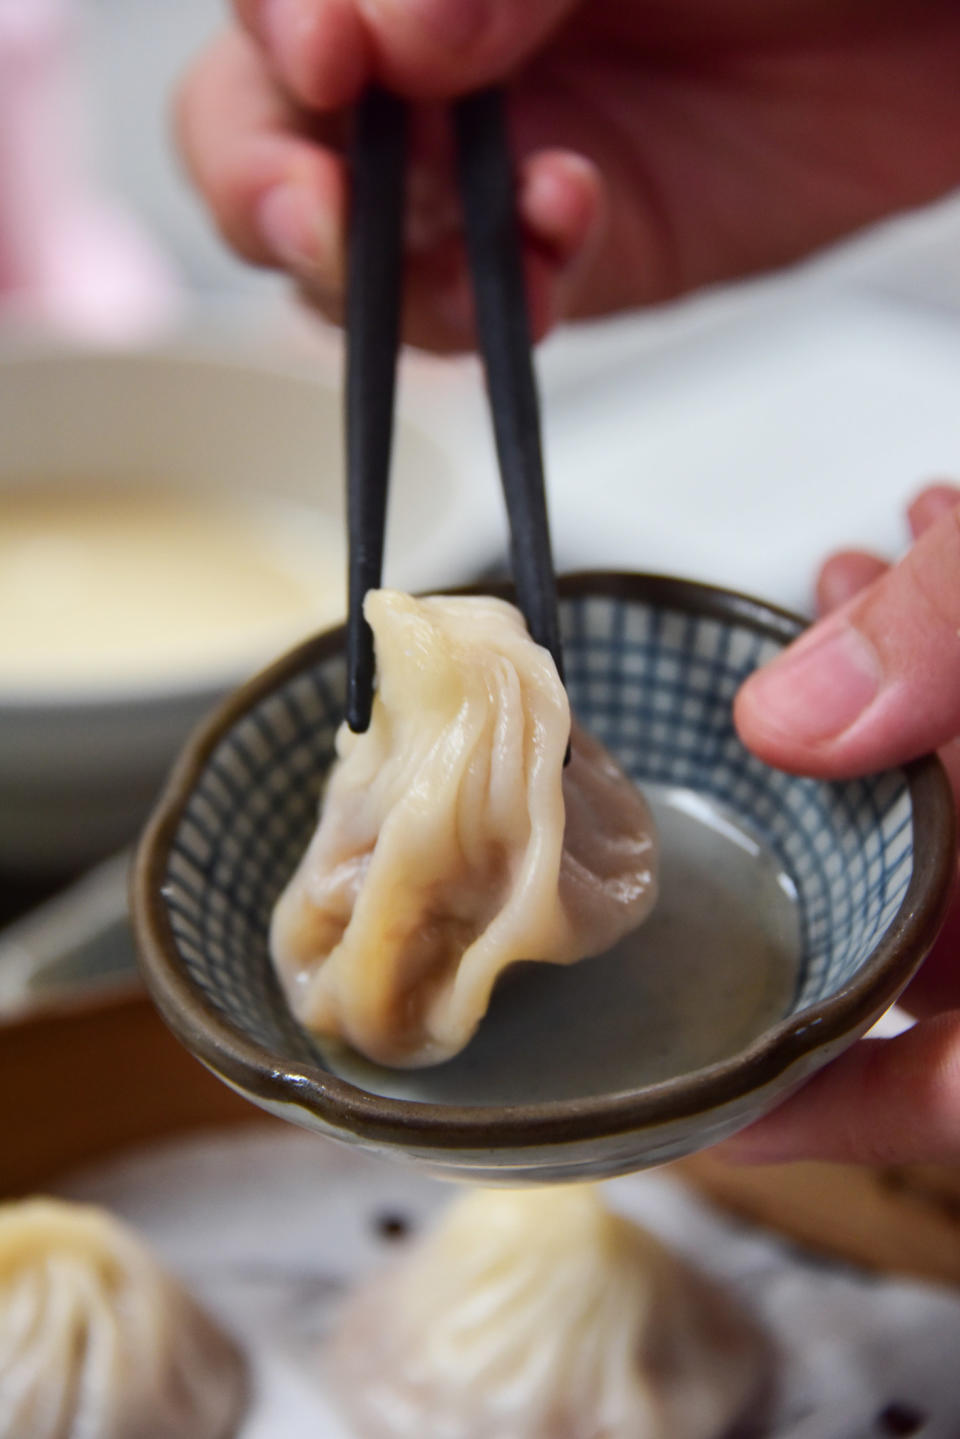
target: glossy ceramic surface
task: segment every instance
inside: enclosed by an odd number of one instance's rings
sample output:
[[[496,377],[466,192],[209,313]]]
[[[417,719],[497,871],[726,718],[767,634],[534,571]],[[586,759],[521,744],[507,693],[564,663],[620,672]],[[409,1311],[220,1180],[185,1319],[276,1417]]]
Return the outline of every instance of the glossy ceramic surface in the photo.
[[[800,978],[789,1013],[737,1056],[669,1080],[610,1095],[527,1103],[462,1105],[435,1099],[386,1098],[333,1075],[317,1046],[289,1015],[270,966],[266,933],[272,905],[308,841],[343,705],[343,632],[335,630],[301,647],[233,697],[196,738],[180,762],[141,847],[134,883],[135,920],[146,980],[171,1026],[204,1063],[263,1108],[326,1134],[419,1161],[438,1174],[484,1182],[530,1182],[606,1176],[665,1161],[722,1139],[764,1112],[863,1033],[893,1001],[927,951],[942,920],[954,858],[953,810],[944,774],[935,758],[841,785],[776,773],[746,752],[734,733],[730,706],[741,681],[801,629],[800,620],[746,597],[680,580],[615,574],[572,576],[561,585],[567,683],[579,719],[607,745],[637,782],[684,787],[710,798],[741,819],[770,847],[797,889],[803,950]]]

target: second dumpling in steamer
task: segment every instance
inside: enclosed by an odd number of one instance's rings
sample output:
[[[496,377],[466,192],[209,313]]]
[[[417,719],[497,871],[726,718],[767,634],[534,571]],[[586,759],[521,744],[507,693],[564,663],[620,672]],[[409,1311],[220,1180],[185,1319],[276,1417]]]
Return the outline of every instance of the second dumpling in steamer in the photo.
[[[656,849],[652,819],[641,795],[601,745],[573,725],[571,763],[562,765],[572,726],[568,699],[550,654],[531,640],[518,610],[489,597],[432,597],[420,601],[396,592],[376,591],[368,595],[364,611],[374,632],[379,682],[369,731],[359,736],[342,727],[317,831],[273,914],[271,952],[293,1012],[306,1027],[390,1066],[437,1064],[464,1049],[486,1011],[494,985],[506,968],[522,960],[568,964],[606,949],[645,918],[656,897]]]

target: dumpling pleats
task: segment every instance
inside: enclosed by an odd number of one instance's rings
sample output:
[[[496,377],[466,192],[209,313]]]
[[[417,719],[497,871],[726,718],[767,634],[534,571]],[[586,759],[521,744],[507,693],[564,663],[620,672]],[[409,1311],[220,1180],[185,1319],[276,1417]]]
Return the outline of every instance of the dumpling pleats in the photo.
[[[562,766],[572,722],[567,697],[549,653],[531,641],[519,612],[502,601],[484,597],[415,599],[381,590],[367,596],[366,613],[375,635],[379,683],[369,731],[359,736],[342,727],[316,834],[274,912],[270,948],[293,1011],[307,1028],[350,1045],[374,1060],[400,1067],[436,1063],[462,1050],[476,1029],[499,976],[518,960],[569,963],[605,949],[646,917],[657,891],[653,824],[643,798],[601,746],[573,725],[571,764]]]
[[[653,1236],[605,1207],[595,1187],[573,1186],[556,1189],[474,1192],[454,1202],[438,1227],[397,1264],[349,1300],[328,1354],[331,1383],[357,1439],[641,1439],[718,1439],[743,1412],[763,1380],[767,1359],[759,1334],[726,1295],[671,1254]]]
[[[123,1225],[97,1209],[43,1199],[0,1205],[0,1439],[231,1439],[246,1403],[246,1368],[234,1344],[159,1265],[138,1238]]]

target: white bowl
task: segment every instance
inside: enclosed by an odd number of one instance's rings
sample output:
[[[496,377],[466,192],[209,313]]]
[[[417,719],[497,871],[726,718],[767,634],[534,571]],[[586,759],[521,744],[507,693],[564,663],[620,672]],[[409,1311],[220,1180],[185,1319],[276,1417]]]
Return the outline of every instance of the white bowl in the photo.
[[[3,488],[31,481],[166,486],[313,506],[343,527],[340,370],[334,358],[310,355],[278,366],[188,341],[142,351],[90,353],[21,340],[0,346],[0,522]],[[78,866],[125,842],[136,831],[183,736],[219,696],[270,658],[261,639],[242,655],[197,672],[63,684],[50,672],[30,687],[0,680],[0,866],[17,869],[62,870]],[[471,577],[493,554],[495,487],[472,484],[463,420],[456,412],[462,386],[436,398],[436,425],[430,404],[415,404],[398,416],[386,573],[387,581],[407,589],[444,585]]]

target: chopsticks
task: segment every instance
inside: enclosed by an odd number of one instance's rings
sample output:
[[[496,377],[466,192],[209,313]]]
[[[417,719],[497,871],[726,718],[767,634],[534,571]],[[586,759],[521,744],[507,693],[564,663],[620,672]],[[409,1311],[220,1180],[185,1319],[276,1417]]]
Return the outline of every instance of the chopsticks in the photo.
[[[348,526],[347,720],[352,731],[365,732],[370,721],[374,674],[373,636],[362,610],[365,593],[381,584],[387,499],[392,440],[401,294],[404,179],[406,152],[406,107],[400,100],[378,88],[370,88],[357,107],[353,148],[353,191],[349,246],[346,315],[347,340],[346,413],[347,514]]]
[[[459,178],[475,297],[478,332],[511,535],[511,561],[519,606],[534,640],[549,649],[563,680],[563,662],[542,458],[539,409],[526,304],[513,181],[502,91],[490,88],[457,101],[454,112]],[[348,672],[347,722],[353,731],[364,731],[369,723],[374,673],[372,637],[361,613],[364,594],[381,581],[399,317],[404,143],[403,105],[380,91],[370,91],[359,105],[353,153],[354,183],[350,241],[347,316],[347,447],[349,563]],[[391,123],[397,126],[392,140],[385,131]]]
[[[514,183],[502,90],[490,88],[459,100],[454,111],[460,185],[475,298],[477,325],[511,535],[511,561],[518,601],[533,639],[551,652],[562,681],[563,665],[541,446],[540,417],[521,257],[521,244],[514,203]]]

